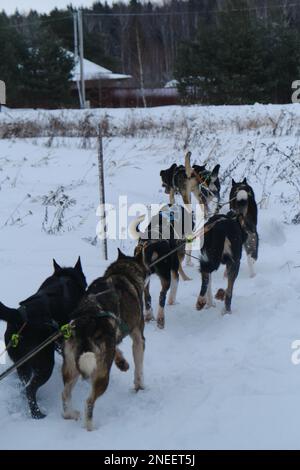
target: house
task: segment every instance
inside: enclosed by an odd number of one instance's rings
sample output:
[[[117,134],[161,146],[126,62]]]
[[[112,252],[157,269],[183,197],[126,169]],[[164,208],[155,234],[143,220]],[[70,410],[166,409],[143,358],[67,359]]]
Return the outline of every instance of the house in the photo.
[[[180,100],[178,91],[173,82],[163,88],[146,88],[142,91],[137,85],[137,81],[131,75],[127,75],[116,73],[84,58],[83,63],[85,83],[86,101],[89,102],[90,107],[143,107],[145,98],[147,106],[158,106],[179,104]],[[72,73],[73,91],[73,95],[79,102],[78,91],[80,84],[80,64],[77,59]]]
[[[108,107],[113,106],[112,101],[112,97],[114,94],[114,90],[119,89],[124,87],[124,83],[132,78],[131,76],[112,72],[112,71],[86,59],[83,60],[83,65],[85,84],[86,100],[90,105],[92,107]],[[80,82],[80,64],[79,60],[76,60],[72,75],[71,81],[73,82],[72,91],[73,89],[73,94],[78,96],[78,89]]]

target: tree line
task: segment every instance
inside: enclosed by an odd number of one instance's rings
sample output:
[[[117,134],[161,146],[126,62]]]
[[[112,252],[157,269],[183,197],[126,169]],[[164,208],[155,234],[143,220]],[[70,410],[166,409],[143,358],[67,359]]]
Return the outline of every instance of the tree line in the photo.
[[[83,9],[85,57],[116,72],[133,75],[132,86],[162,87],[169,81],[175,78],[183,103],[234,104],[261,102],[285,103],[290,101],[292,81],[300,79],[300,1],[285,0],[170,0],[159,4],[150,1],[142,3],[136,0],[111,4],[97,2],[90,8]],[[66,52],[74,50],[72,7],[64,9],[54,9],[48,14],[40,14],[34,11],[24,16],[17,11],[10,16],[0,12],[0,79],[5,80],[7,87],[8,106],[29,106],[63,107],[78,104],[71,92],[70,79],[73,66],[73,57]]]

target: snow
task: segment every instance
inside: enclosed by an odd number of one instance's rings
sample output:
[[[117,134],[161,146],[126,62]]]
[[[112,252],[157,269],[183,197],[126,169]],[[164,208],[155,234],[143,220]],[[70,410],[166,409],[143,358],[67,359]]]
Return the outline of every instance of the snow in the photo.
[[[92,119],[109,114],[116,136],[104,139],[106,197],[108,202],[118,204],[118,195],[128,195],[128,203],[162,203],[168,200],[160,185],[159,171],[174,161],[183,162],[185,144],[192,152],[192,159],[201,162],[207,160],[212,168],[217,161],[221,164],[222,200],[227,202],[232,177],[237,181],[245,176],[253,187],[260,205],[259,220],[260,249],[255,278],[250,279],[245,254],[233,294],[232,315],[222,316],[222,304],[216,301],[216,307],[198,312],[194,307],[201,284],[197,266],[184,268],[193,281],[179,283],[177,305],[166,307],[166,328],[161,332],[153,322],[146,326],[145,391],[133,393],[133,364],[130,338],[120,346],[131,366],[127,373],[122,373],[113,365],[109,389],[97,402],[95,410],[95,432],[87,433],[81,422],[64,421],[61,416],[61,358],[57,356],[55,369],[50,380],[39,392],[39,404],[47,413],[46,420],[36,421],[29,418],[16,375],[12,375],[0,383],[0,419],[3,430],[0,441],[0,449],[229,449],[298,448],[300,369],[291,362],[293,340],[299,339],[300,253],[298,246],[299,226],[290,223],[299,211],[299,130],[300,106],[254,106],[240,107],[171,107],[146,110],[92,110]],[[98,193],[96,142],[91,138],[84,149],[82,138],[62,137],[52,140],[44,137],[27,139],[0,139],[0,220],[1,301],[12,307],[32,293],[52,270],[52,258],[65,265],[75,264],[79,253],[89,283],[103,272],[108,263],[101,259],[101,246],[91,244],[96,234]],[[60,186],[64,185],[64,193],[76,201],[65,213],[64,232],[50,235],[43,230],[45,212],[42,197]],[[0,113],[0,122],[33,119],[45,124],[51,115],[62,115],[74,122],[82,118],[82,111],[9,111],[10,117]],[[138,120],[142,117],[159,125],[132,136],[122,136],[120,130],[126,118]],[[131,240],[109,241],[109,261],[115,260],[118,245],[127,253],[132,253],[135,242]],[[82,380],[75,388],[74,403],[83,412],[90,385]],[[221,268],[213,277],[213,292],[226,285]],[[156,310],[160,283],[154,276],[151,280],[152,301]],[[46,230],[55,227],[54,207],[49,207],[48,219],[44,224]],[[6,365],[0,363],[0,374],[11,363],[8,359]],[[0,326],[0,339],[6,329],[3,322]]]

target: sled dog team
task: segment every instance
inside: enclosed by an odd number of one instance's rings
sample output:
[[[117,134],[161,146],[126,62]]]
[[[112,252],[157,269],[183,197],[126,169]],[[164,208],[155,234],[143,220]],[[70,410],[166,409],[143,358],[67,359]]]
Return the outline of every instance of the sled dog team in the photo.
[[[198,311],[213,304],[211,276],[224,263],[227,282],[227,290],[219,289],[215,297],[224,302],[224,313],[230,313],[233,287],[238,275],[243,246],[246,252],[251,276],[255,275],[253,267],[258,255],[257,207],[253,190],[245,178],[240,183],[233,180],[229,198],[229,213],[220,215],[220,184],[219,175],[220,165],[216,165],[210,172],[205,165],[190,164],[191,152],[185,155],[185,165],[172,164],[169,168],[160,172],[163,187],[169,196],[169,204],[163,207],[156,216],[152,217],[146,229],[141,233],[140,224],[145,217],[140,217],[130,224],[131,235],[137,240],[134,256],[128,256],[119,251],[117,260],[108,267],[103,275],[87,286],[79,257],[74,267],[61,267],[54,259],[54,272],[42,284],[35,294],[20,303],[17,309],[7,307],[0,302],[0,319],[7,322],[5,337],[8,353],[13,362],[17,362],[64,325],[70,325],[69,339],[53,342],[16,369],[24,387],[32,418],[39,419],[45,417],[38,405],[36,396],[37,390],[50,379],[54,366],[55,350],[63,349],[63,365],[62,370],[64,386],[62,397],[64,419],[79,419],[79,412],[72,407],[72,390],[80,376],[91,381],[91,390],[86,402],[85,425],[88,430],[93,429],[93,413],[95,402],[105,391],[109,382],[110,371],[113,361],[121,371],[128,371],[129,365],[118,346],[126,335],[131,336],[134,365],[134,387],[136,391],[144,388],[143,377],[143,361],[145,346],[144,323],[155,318],[151,307],[150,274],[157,274],[161,283],[158,312],[156,316],[157,326],[163,329],[165,325],[165,304],[168,293],[168,304],[174,304],[180,275],[183,280],[190,280],[182,268],[185,255],[189,264],[191,257],[185,238],[194,231],[193,215],[188,210],[192,193],[203,208],[207,220],[202,231],[204,239],[200,257],[201,288],[196,304]],[[21,331],[17,347],[11,347],[12,336]],[[180,194],[185,207],[175,205],[175,194]],[[208,218],[210,206],[214,200],[216,204],[215,214]],[[182,228],[182,238],[176,236],[178,225]],[[168,237],[164,236],[164,228],[168,228]]]

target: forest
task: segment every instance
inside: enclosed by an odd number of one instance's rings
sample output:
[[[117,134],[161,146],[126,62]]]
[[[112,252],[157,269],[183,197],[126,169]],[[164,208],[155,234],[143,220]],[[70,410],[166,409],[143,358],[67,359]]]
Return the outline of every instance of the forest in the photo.
[[[224,104],[281,103],[291,102],[291,83],[300,78],[300,2],[293,0],[170,0],[162,3],[130,1],[129,3],[119,2],[111,4],[95,2],[92,8],[83,8],[84,57],[116,72],[133,75],[132,86],[139,87],[143,77],[143,85],[148,88],[160,88],[173,79],[179,91],[182,103]],[[26,15],[17,11],[10,16],[0,12],[0,79],[7,83],[7,105],[14,107],[66,107],[74,105],[70,90],[70,81],[73,59],[67,51],[74,51],[73,9],[70,5],[67,9],[54,9],[48,14],[39,14],[35,10]]]

